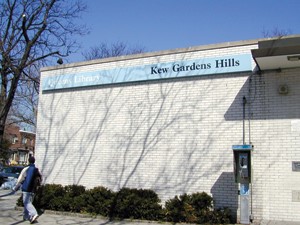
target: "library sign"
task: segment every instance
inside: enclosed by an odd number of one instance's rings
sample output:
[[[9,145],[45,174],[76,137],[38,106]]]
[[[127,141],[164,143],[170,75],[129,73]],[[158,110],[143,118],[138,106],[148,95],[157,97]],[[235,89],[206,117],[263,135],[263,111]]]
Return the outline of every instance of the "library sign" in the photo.
[[[242,54],[244,55],[223,56],[225,57],[205,58],[175,62],[162,63],[147,65],[132,67],[124,67],[105,70],[101,70],[86,72],[82,72],[67,74],[63,74],[63,69],[59,70],[60,74],[42,78],[42,91],[90,86],[112,84],[130,82],[153,80],[165,79],[181,77],[186,77],[208,75],[214,75],[228,73],[232,73],[250,71],[252,70],[251,61],[251,54]]]

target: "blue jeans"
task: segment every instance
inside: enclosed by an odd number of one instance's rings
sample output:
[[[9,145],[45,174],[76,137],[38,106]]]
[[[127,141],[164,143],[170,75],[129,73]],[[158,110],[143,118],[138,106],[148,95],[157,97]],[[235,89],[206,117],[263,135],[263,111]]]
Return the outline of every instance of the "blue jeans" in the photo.
[[[22,192],[23,194],[24,213],[23,216],[24,219],[30,219],[35,215],[37,215],[37,212],[35,208],[32,203],[34,197],[34,193],[30,192]]]

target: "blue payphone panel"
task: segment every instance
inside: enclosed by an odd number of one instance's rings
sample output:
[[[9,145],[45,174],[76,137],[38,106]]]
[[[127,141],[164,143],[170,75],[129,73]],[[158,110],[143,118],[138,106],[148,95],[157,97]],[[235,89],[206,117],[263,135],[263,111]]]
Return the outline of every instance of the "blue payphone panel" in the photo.
[[[251,183],[251,155],[252,145],[233,145],[232,147],[234,155],[234,168],[235,182],[240,183]]]

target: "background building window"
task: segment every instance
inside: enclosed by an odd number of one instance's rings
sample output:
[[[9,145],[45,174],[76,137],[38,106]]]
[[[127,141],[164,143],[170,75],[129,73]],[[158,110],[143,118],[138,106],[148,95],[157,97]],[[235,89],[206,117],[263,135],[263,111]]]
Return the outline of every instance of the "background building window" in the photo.
[[[12,144],[16,144],[18,141],[18,140],[17,136],[13,136],[12,139]]]
[[[23,137],[22,140],[22,144],[26,144],[27,142],[27,138]]]

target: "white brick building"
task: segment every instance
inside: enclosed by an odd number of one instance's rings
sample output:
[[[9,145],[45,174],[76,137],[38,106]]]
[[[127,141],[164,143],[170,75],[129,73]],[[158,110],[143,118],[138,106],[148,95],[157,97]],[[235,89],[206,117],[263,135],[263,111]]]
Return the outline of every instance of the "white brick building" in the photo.
[[[46,183],[73,184],[80,184],[87,187],[102,186],[115,190],[125,187],[153,189],[163,201],[183,193],[206,192],[212,195],[218,208],[224,206],[230,207],[235,215],[239,215],[239,185],[234,182],[232,145],[247,143],[253,145],[252,162],[251,212],[254,220],[300,221],[300,173],[292,169],[293,162],[300,162],[300,36],[291,36],[286,38],[270,40],[265,39],[219,44],[105,59],[45,68],[41,72],[41,89],[39,102],[36,153],[37,163],[44,175]],[[243,121],[243,96],[247,101],[245,108],[245,116]],[[297,56],[288,60],[287,56]]]

